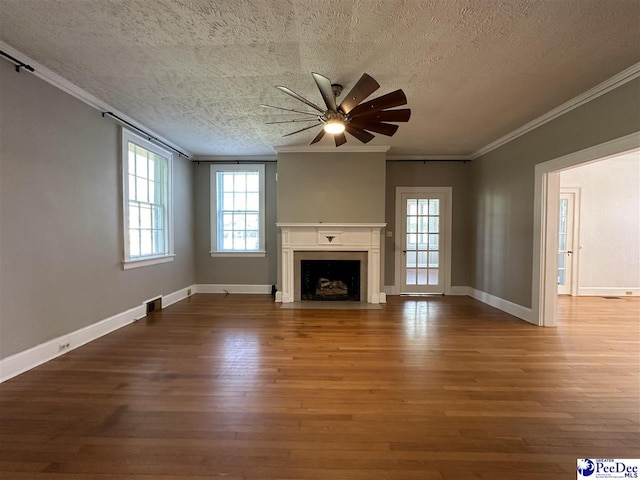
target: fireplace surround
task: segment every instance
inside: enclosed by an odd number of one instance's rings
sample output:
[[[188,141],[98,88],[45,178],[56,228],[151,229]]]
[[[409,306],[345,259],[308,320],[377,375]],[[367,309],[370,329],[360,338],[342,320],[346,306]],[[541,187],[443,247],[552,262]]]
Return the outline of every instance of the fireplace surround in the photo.
[[[285,303],[300,301],[300,263],[303,259],[310,260],[316,259],[331,260],[360,260],[361,268],[360,282],[361,286],[360,301],[376,304],[385,302],[385,295],[380,292],[381,262],[380,251],[381,231],[387,225],[383,223],[368,224],[362,223],[276,223],[281,231],[281,284],[275,300]]]

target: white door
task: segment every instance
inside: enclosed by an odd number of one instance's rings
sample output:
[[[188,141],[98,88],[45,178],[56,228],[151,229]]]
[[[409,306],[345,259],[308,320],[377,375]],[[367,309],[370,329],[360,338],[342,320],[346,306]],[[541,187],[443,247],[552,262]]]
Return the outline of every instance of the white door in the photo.
[[[572,295],[574,245],[574,226],[575,194],[572,192],[561,192],[559,203],[559,231],[558,254],[558,294],[565,295]]]
[[[449,274],[448,270],[450,263],[446,257],[448,245],[447,231],[448,209],[446,192],[429,192],[426,188],[424,192],[405,192],[400,194],[401,210],[401,218],[400,233],[397,246],[402,254],[396,257],[401,262],[399,272],[400,293],[447,293],[445,288]]]

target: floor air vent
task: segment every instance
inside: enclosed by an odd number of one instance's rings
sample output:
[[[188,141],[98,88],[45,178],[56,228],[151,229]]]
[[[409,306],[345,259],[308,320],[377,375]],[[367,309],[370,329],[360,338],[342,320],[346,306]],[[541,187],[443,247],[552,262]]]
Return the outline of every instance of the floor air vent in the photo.
[[[157,298],[146,303],[146,313],[149,314],[158,311],[162,309],[162,300],[161,298]]]

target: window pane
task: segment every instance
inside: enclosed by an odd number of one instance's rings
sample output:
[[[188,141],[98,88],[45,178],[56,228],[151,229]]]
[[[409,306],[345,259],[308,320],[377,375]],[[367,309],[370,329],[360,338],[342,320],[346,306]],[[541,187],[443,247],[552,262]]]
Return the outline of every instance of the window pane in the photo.
[[[247,230],[253,230],[258,231],[259,218],[258,214],[247,214],[246,217],[246,226]]]
[[[246,249],[249,250],[255,251],[259,250],[259,237],[257,229],[256,231],[247,231],[246,238]]]
[[[152,231],[150,230],[140,230],[140,254],[144,256],[145,255],[152,255],[153,253]]]
[[[128,171],[130,175],[135,175],[135,144],[128,142]]]
[[[129,235],[129,249],[131,257],[136,257],[140,255],[140,239],[138,230],[130,230]]]
[[[148,186],[147,180],[144,179],[137,176],[136,181],[136,195],[135,199],[142,202],[147,202],[148,200],[147,188]]]
[[[245,215],[243,214],[237,213],[234,215],[233,228],[233,229],[237,231],[244,230],[245,228]]]
[[[257,193],[249,193],[247,196],[247,204],[246,206],[247,210],[254,211],[259,211],[259,194]]]
[[[226,230],[232,230],[233,224],[233,214],[231,213],[224,213],[223,216],[223,229]]]
[[[242,211],[246,210],[246,194],[244,193],[235,193],[234,196],[234,210],[238,211]]]
[[[161,254],[166,253],[165,247],[164,236],[164,232],[161,230],[153,230],[153,238],[154,246],[153,244],[154,254]]]
[[[164,229],[164,209],[160,206],[154,206],[152,212],[152,228],[157,229]]]
[[[233,249],[236,250],[245,250],[246,248],[245,236],[245,232],[243,231],[234,231],[233,234]]]
[[[151,219],[151,208],[147,205],[141,205],[140,208],[140,224],[141,228],[150,229],[152,224]]]
[[[224,193],[222,197],[222,204],[220,207],[221,210],[225,210],[229,211],[234,209],[233,204],[234,206],[233,201],[234,195],[231,193]]]
[[[128,186],[128,199],[133,199],[134,201],[137,197],[136,192],[136,177],[134,176],[129,176],[128,181],[129,181]]]
[[[432,233],[438,233],[439,231],[439,218],[437,217],[429,217],[429,232]]]
[[[237,173],[233,176],[234,180],[234,184],[233,188],[235,192],[245,192],[246,190],[246,174],[242,173]]]
[[[136,146],[136,174],[138,177],[147,178],[147,151],[139,146]]]
[[[228,250],[232,250],[233,248],[233,241],[232,232],[228,231],[225,231],[223,235],[223,249]]]
[[[246,188],[247,192],[253,192],[258,193],[259,191],[259,174],[256,172],[252,172],[247,175],[247,186]]]
[[[140,227],[140,217],[138,204],[134,203],[129,203],[129,228],[136,228],[136,229]]]

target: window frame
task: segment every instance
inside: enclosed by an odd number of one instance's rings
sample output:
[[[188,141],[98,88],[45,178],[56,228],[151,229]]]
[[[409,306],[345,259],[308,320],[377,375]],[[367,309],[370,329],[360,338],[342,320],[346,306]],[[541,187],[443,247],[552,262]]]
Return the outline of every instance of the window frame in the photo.
[[[174,251],[173,206],[173,153],[166,149],[127,129],[122,128],[121,137],[122,156],[121,160],[122,176],[122,192],[124,257],[122,264],[125,270],[174,261],[175,255]],[[166,204],[166,231],[167,253],[134,257],[132,258],[130,252],[130,234],[129,221],[130,217],[129,206],[129,143],[132,143],[157,155],[167,158],[167,187]]]
[[[265,183],[265,165],[256,163],[243,163],[239,164],[211,164],[210,169],[210,253],[211,257],[266,257],[266,247],[265,243],[266,233],[265,228],[266,222]],[[218,250],[218,189],[217,172],[257,172],[259,175],[259,217],[258,221],[259,235],[259,247],[257,251],[249,250]]]

